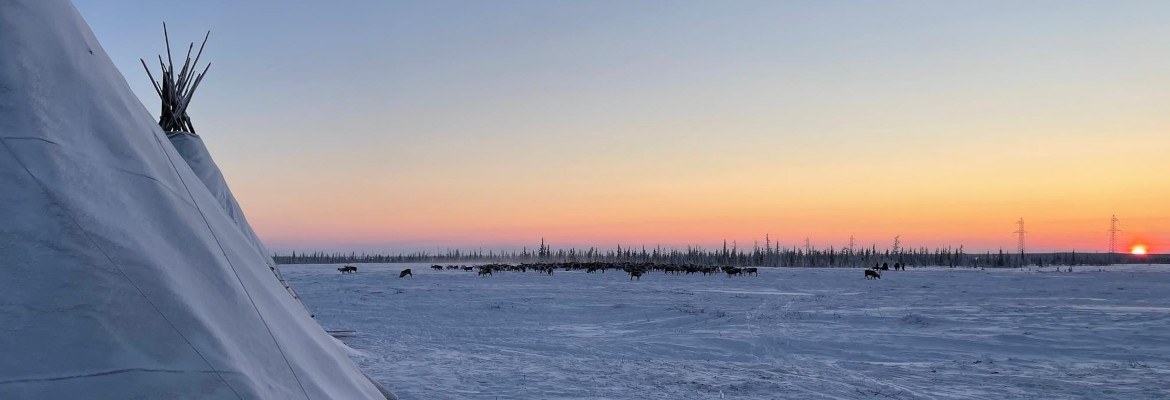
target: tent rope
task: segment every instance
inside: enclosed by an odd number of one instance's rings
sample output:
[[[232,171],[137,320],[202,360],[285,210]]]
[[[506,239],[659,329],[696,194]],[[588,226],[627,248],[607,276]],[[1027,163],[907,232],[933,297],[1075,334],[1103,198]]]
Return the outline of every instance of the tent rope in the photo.
[[[167,159],[171,165],[176,177],[182,184],[187,193],[192,204],[205,224],[209,232],[219,248],[228,266],[232,271],[255,312],[272,340],[274,345],[283,359],[306,399],[311,398],[308,394],[295,369],[292,365],[264,316],[259,310],[247,286],[241,278],[237,269],[232,262],[210,222],[195,198],[193,193],[177,167],[173,159],[159,137],[155,136],[159,149]]]

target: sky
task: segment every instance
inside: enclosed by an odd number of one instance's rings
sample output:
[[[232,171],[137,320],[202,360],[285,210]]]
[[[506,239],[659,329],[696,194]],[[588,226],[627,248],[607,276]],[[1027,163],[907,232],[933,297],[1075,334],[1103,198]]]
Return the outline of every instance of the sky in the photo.
[[[845,247],[852,235],[858,244],[887,248],[897,235],[904,247],[962,246],[970,251],[1016,250],[1015,221],[1025,218],[1028,251],[1106,251],[1110,215],[1121,219],[1120,247],[1146,243],[1152,252],[1170,252],[1170,1],[505,1],[251,1],[147,2],[124,0],[74,0],[78,8],[148,110],[157,115],[157,99],[138,61],[164,51],[160,24],[166,20],[175,48],[212,31],[204,58],[213,64],[189,112],[255,229],[272,250],[432,251],[441,248],[533,248],[543,238],[554,247],[636,245],[716,247],[726,240],[746,247],[769,236],[785,246]]]

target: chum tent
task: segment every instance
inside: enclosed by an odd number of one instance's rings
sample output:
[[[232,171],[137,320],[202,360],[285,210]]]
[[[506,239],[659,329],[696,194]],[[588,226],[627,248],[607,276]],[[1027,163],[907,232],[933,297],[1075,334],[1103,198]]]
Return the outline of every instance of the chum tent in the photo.
[[[73,5],[65,0],[6,0],[0,3],[0,399],[381,399],[394,397],[365,375],[311,316],[280,279],[267,252],[252,230],[202,142],[195,135],[168,136],[132,92]]]
[[[166,64],[159,54],[160,74],[161,82],[156,80],[145,60],[140,59],[161,102],[159,125],[166,133],[167,138],[189,166],[215,198],[231,220],[236,224],[248,240],[263,256],[270,270],[293,297],[300,301],[299,297],[279,272],[273,259],[266,255],[271,254],[259,239],[247,221],[238,203],[232,194],[221,172],[201,139],[196,133],[187,111],[196,90],[210,67],[210,62],[201,72],[197,73],[197,67],[210,34],[205,35],[203,41],[193,59],[190,52],[194,49],[194,42],[190,43],[185,60],[179,71],[175,72],[169,37],[164,22],[163,29],[167,53]]]

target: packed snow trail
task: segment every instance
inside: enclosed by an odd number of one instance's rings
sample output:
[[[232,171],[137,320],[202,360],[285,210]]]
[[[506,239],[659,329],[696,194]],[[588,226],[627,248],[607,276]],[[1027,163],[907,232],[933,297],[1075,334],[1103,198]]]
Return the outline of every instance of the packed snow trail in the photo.
[[[340,275],[333,266],[300,265],[280,267],[327,329],[357,329],[357,335],[343,340],[361,353],[353,357],[377,379],[390,385],[402,399],[778,399],[993,399],[1040,398],[1145,399],[1170,397],[1170,297],[1170,266],[1082,267],[1073,272],[923,268],[883,274],[883,280],[865,281],[861,269],[762,269],[759,277],[692,276],[651,273],[634,282],[624,273],[557,272],[551,276],[537,273],[501,272],[487,278],[465,271],[433,271],[421,264],[359,264],[357,274]],[[402,268],[413,268],[415,278],[397,278]]]

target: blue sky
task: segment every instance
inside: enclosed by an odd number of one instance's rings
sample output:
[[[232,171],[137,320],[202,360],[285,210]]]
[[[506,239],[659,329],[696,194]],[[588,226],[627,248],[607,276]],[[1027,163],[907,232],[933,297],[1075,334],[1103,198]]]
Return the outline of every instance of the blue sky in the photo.
[[[160,23],[168,20],[174,42],[197,40],[212,30],[206,58],[214,65],[190,112],[260,234],[276,248],[314,247],[404,249],[444,245],[520,246],[548,235],[566,244],[717,243],[724,238],[748,242],[767,233],[796,242],[809,235],[827,245],[846,240],[851,233],[881,243],[899,232],[923,244],[967,244],[969,248],[1012,247],[1011,224],[1022,214],[1041,232],[1049,225],[1050,249],[1097,248],[1109,214],[1122,214],[1138,234],[1169,242],[1165,204],[1170,192],[1143,179],[1169,149],[1170,3],[1158,1],[785,2],[781,1],[529,1],[145,2],[80,0],[75,3],[150,111],[157,107],[138,60],[162,51]]]

